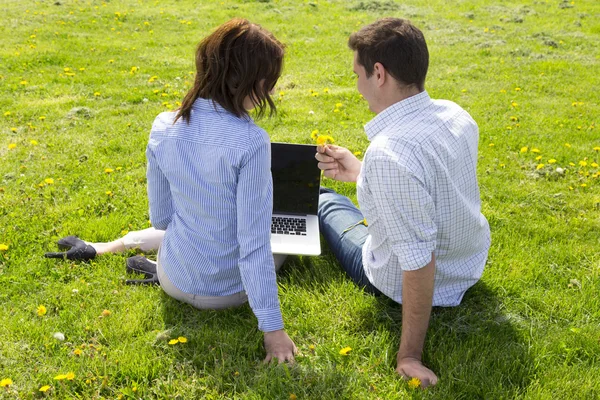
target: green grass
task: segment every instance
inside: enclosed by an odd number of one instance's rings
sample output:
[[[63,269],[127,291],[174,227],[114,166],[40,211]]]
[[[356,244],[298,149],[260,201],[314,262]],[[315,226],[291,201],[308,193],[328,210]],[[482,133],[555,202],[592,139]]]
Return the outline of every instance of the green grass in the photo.
[[[600,161],[599,96],[600,3],[593,1],[408,1],[230,1],[76,1],[4,2],[0,23],[0,243],[9,247],[0,253],[0,379],[11,378],[14,384],[0,390],[0,398],[41,398],[40,386],[51,385],[47,398],[124,398],[289,399],[382,399],[405,398],[468,399],[591,399],[600,397],[600,347],[599,166]],[[425,32],[431,55],[427,89],[432,97],[453,100],[469,111],[480,126],[479,180],[484,213],[490,222],[493,242],[483,279],[467,293],[460,308],[434,309],[423,358],[441,379],[435,388],[413,392],[394,373],[401,318],[399,305],[363,293],[345,277],[325,244],[322,257],[290,257],[279,275],[280,295],[286,327],[301,351],[294,366],[263,366],[262,335],[248,306],[222,312],[199,311],[169,298],[158,288],[125,286],[124,261],[129,254],[99,257],[90,264],[43,259],[43,252],[54,250],[57,238],[73,233],[92,241],[105,241],[148,226],[144,150],[153,117],[180,101],[190,84],[195,44],[215,26],[237,15],[262,24],[287,44],[286,68],[277,88],[279,116],[259,121],[275,141],[309,143],[312,130],[331,134],[337,143],[363,153],[368,143],[361,126],[373,117],[357,93],[346,42],[350,33],[384,15],[408,17]],[[354,186],[325,180],[325,184],[355,198]],[[168,345],[168,338],[188,337],[186,344]],[[74,380],[56,381],[54,376],[74,372]],[[337,352],[347,345],[354,349],[346,358]],[[39,304],[48,308],[45,317],[35,314]],[[54,332],[64,332],[65,341],[53,339]]]

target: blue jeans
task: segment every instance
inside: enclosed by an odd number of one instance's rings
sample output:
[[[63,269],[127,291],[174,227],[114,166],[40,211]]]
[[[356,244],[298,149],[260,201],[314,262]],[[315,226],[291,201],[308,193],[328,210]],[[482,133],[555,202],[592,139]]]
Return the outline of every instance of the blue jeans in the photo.
[[[358,208],[354,205],[350,199],[337,193],[331,189],[321,187],[320,192],[318,212],[320,230],[328,243],[331,250],[349,277],[358,285],[371,294],[381,295],[380,291],[371,284],[365,274],[362,259],[362,248],[368,236],[367,227],[362,224],[356,224],[365,218]]]

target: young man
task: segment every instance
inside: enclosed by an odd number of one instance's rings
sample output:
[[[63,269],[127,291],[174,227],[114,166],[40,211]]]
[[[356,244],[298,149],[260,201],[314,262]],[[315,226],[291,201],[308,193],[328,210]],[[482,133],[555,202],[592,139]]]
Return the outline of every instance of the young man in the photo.
[[[402,328],[396,372],[405,379],[418,378],[423,387],[437,384],[437,375],[422,363],[421,357],[432,306],[457,306],[468,288],[477,282],[483,272],[490,244],[489,225],[480,211],[480,200],[476,174],[478,131],[476,124],[466,111],[449,101],[431,99],[424,88],[428,64],[428,50],[422,32],[406,20],[385,17],[349,36],[349,46],[354,52],[354,71],[358,78],[357,87],[376,116],[364,127],[370,143],[362,163],[346,148],[330,145],[320,146],[316,157],[325,176],[341,181],[357,183],[358,210],[349,199],[328,189],[322,189],[319,208],[321,229],[333,252],[351,278],[371,293],[381,293],[402,304]]]

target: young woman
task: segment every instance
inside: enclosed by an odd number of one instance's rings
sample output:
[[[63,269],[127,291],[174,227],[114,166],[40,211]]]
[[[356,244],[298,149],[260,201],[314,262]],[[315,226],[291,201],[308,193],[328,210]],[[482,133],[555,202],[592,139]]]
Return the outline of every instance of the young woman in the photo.
[[[164,232],[157,259],[156,272],[162,288],[170,296],[200,309],[219,309],[241,305],[248,301],[258,320],[258,327],[264,334],[266,361],[277,358],[280,362],[293,359],[296,348],[284,329],[278,297],[274,261],[270,246],[270,231],[272,208],[272,181],[270,169],[270,140],[268,134],[254,123],[248,113],[256,107],[258,116],[264,116],[267,106],[273,114],[275,107],[270,95],[282,71],[284,47],[270,32],[244,19],[233,19],[219,27],[201,42],[196,53],[196,74],[193,88],[187,93],[178,112],[163,112],[154,120],[146,153],[148,162],[147,181],[151,223],[156,230]],[[97,253],[93,246],[73,240],[67,246],[81,247],[82,252],[92,256]]]

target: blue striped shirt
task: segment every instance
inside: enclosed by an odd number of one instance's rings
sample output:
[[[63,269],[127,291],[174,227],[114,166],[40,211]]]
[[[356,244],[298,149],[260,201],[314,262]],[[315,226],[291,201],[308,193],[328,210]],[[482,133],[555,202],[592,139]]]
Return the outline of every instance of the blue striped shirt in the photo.
[[[183,292],[205,296],[225,296],[246,290],[251,308],[258,319],[259,329],[266,332],[282,329],[283,325],[278,296],[274,263],[270,243],[270,230],[272,211],[272,178],[270,168],[270,140],[268,134],[249,118],[239,118],[208,100],[200,98],[193,105],[189,125],[181,118],[173,125],[175,112],[161,113],[154,121],[146,153],[148,162],[147,179],[151,223],[157,229],[166,230],[159,261],[171,282]]]

